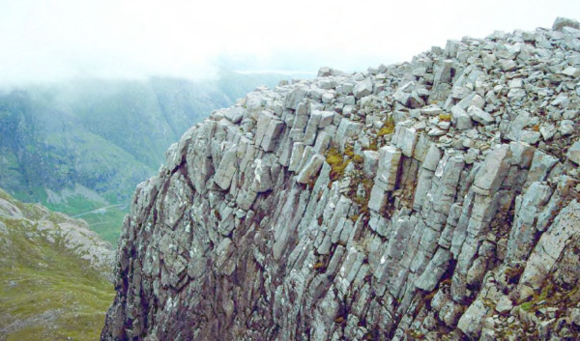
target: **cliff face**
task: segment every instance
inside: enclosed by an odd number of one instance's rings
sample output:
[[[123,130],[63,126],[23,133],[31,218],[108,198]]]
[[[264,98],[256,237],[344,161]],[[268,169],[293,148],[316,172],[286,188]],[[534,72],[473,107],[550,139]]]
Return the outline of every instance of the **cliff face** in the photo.
[[[580,215],[579,176],[580,32],[576,21],[558,19],[551,30],[541,28],[533,32],[495,33],[483,40],[465,38],[416,56],[411,63],[369,69],[366,73],[346,74],[323,67],[317,79],[255,90],[233,107],[214,112],[208,120],[190,129],[167,153],[167,162],[158,175],[139,185],[119,243],[115,300],[108,313],[102,339],[190,340],[395,339],[480,337],[487,340],[519,337],[554,338],[579,337]]]

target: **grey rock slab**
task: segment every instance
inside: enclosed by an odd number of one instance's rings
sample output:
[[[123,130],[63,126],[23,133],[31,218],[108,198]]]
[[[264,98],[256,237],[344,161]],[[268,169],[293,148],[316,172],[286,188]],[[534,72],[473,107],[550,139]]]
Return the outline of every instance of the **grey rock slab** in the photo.
[[[255,159],[255,160],[252,166],[254,169],[254,181],[251,189],[258,193],[269,191],[273,188],[274,184],[271,177],[270,167],[265,160],[261,159]]]
[[[520,139],[520,141],[530,144],[535,144],[539,141],[541,137],[541,133],[536,131],[523,130],[521,134]]]
[[[298,105],[303,101],[308,92],[308,87],[304,85],[298,85],[287,97],[285,103],[285,107],[291,109],[296,110],[298,109]]]
[[[234,175],[237,170],[237,150],[236,145],[232,145],[225,153],[216,172],[214,177],[214,181],[221,189],[226,190],[229,188],[232,179]]]
[[[567,244],[572,236],[580,232],[580,218],[578,215],[580,212],[580,204],[574,199],[559,213],[552,224],[544,234],[540,238],[528,260],[527,264],[520,280],[520,286],[524,284],[530,285],[533,289],[539,289],[542,285]]]
[[[481,168],[480,169],[475,178],[473,190],[482,195],[490,195],[498,190],[503,180],[508,173],[510,164],[509,163],[511,156],[509,145],[500,145],[488,153]]]
[[[568,136],[574,133],[575,129],[574,126],[574,122],[570,120],[565,120],[560,122],[560,126],[558,129],[559,132],[564,136]]]
[[[333,70],[329,67],[321,67],[318,72],[317,75],[317,77],[327,77],[331,75],[332,71]]]
[[[378,186],[382,188],[386,191],[391,191],[393,190],[397,180],[398,171],[402,153],[399,149],[393,146],[385,146],[379,149],[379,157],[377,174],[375,178],[375,186]]]
[[[301,163],[305,148],[305,144],[301,142],[295,142],[292,148],[292,152],[288,168],[289,171],[298,171]]]
[[[403,154],[408,157],[412,157],[415,147],[417,140],[417,131],[413,128],[409,128],[405,127],[402,123],[397,124],[395,132],[391,142],[392,144],[401,149]]]
[[[314,154],[310,160],[306,164],[302,170],[298,175],[296,180],[298,183],[307,184],[313,180],[317,175],[326,159],[322,155],[318,154]]]
[[[423,169],[424,168],[431,171],[435,171],[436,170],[440,160],[441,160],[442,154],[441,150],[434,144],[431,144],[426,155],[422,165]]]
[[[511,153],[511,164],[516,165],[520,168],[528,169],[530,167],[534,154],[535,148],[526,143],[520,141],[516,141],[509,144]]]
[[[223,113],[224,117],[230,121],[237,124],[241,122],[246,112],[244,108],[240,106],[236,106],[228,109]]]
[[[513,303],[510,298],[506,295],[502,295],[497,301],[497,306],[496,304],[495,310],[501,314],[509,312],[513,307]]]
[[[337,136],[339,141],[343,141],[344,142],[346,138],[352,138],[359,135],[363,128],[362,123],[354,122],[346,118],[342,118],[339,125],[337,132]]]
[[[313,110],[309,119],[308,122],[304,135],[303,142],[307,145],[313,145],[316,139],[318,129],[322,116],[321,112],[317,110]]]
[[[524,187],[525,188],[529,187],[533,182],[538,181],[544,181],[548,174],[558,161],[558,159],[538,149],[534,150],[534,154]]]
[[[504,132],[505,138],[509,139],[513,141],[516,141],[520,140],[524,128],[528,126],[530,122],[530,113],[526,111],[521,111],[515,119],[507,125],[507,131]]]
[[[256,126],[255,141],[256,145],[261,145],[263,139],[269,128],[270,122],[273,120],[279,120],[276,116],[270,112],[265,110],[261,111],[258,117]]]
[[[382,187],[375,184],[372,188],[368,204],[368,208],[376,212],[380,212],[386,207],[387,201],[389,197],[389,192],[383,189]]]
[[[534,182],[527,190],[523,196],[518,199],[516,206],[516,212],[511,230],[509,235],[506,261],[524,261],[529,255],[534,245],[537,232],[535,226],[538,216],[542,209],[548,202],[552,193],[551,187],[540,182]]]
[[[271,120],[268,125],[265,132],[262,140],[261,145],[265,152],[273,151],[277,144],[278,139],[284,128],[285,124],[284,122],[277,120]]]
[[[427,291],[432,291],[436,286],[443,275],[447,268],[448,264],[452,257],[451,251],[441,248],[439,248],[429,263],[425,270],[415,283],[415,286],[420,289]]]
[[[433,137],[437,137],[442,136],[446,134],[446,130],[443,130],[437,127],[435,127],[428,131],[428,136]]]
[[[461,317],[458,322],[457,328],[461,329],[464,333],[471,337],[476,337],[480,334],[484,319],[489,314],[490,308],[485,305],[481,300],[475,300],[469,307]]]

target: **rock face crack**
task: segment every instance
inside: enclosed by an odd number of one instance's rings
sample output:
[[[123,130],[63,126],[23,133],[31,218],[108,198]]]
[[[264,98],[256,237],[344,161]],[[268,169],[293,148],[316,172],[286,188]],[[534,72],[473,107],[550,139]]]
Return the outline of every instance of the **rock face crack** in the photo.
[[[193,127],[167,151],[167,162],[158,175],[139,185],[119,243],[117,267],[117,296],[107,315],[101,339],[188,340],[317,340],[498,339],[572,339],[580,337],[580,292],[576,288],[580,275],[573,263],[580,235],[580,192],[577,154],[580,98],[580,32],[576,21],[558,18],[552,30],[497,32],[482,40],[465,38],[416,56],[411,63],[370,68],[364,73],[349,74],[322,67],[317,79],[282,83],[274,89],[259,87],[234,107],[216,111],[204,122]]]

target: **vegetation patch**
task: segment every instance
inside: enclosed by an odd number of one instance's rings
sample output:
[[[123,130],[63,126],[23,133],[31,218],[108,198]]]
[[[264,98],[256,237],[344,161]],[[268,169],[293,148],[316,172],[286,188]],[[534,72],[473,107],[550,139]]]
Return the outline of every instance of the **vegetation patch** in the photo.
[[[380,137],[388,135],[393,133],[395,129],[395,123],[391,116],[385,122],[385,123],[382,128],[378,131],[377,136]]]
[[[329,175],[331,182],[341,179],[344,175],[346,168],[351,161],[352,154],[353,156],[352,146],[345,147],[345,152],[343,156],[337,148],[330,148],[327,154],[326,162],[331,166],[331,170]]]
[[[442,121],[446,122],[450,122],[452,118],[452,115],[450,114],[440,114],[439,116],[439,120]]]

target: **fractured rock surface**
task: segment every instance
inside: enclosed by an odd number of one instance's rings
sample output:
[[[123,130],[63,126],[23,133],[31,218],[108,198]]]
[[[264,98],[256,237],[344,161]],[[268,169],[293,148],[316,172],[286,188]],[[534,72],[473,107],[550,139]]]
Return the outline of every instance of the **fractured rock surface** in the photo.
[[[463,339],[576,339],[580,337],[579,277],[580,221],[579,171],[580,35],[576,21],[558,18],[553,30],[498,32],[484,39],[463,38],[417,56],[409,63],[371,68],[365,73],[349,74],[323,67],[317,79],[283,83],[274,89],[259,88],[233,107],[216,112],[204,122],[193,127],[167,152],[167,165],[154,177],[138,186],[119,244],[115,301],[109,311],[101,339],[190,340],[360,340]]]

